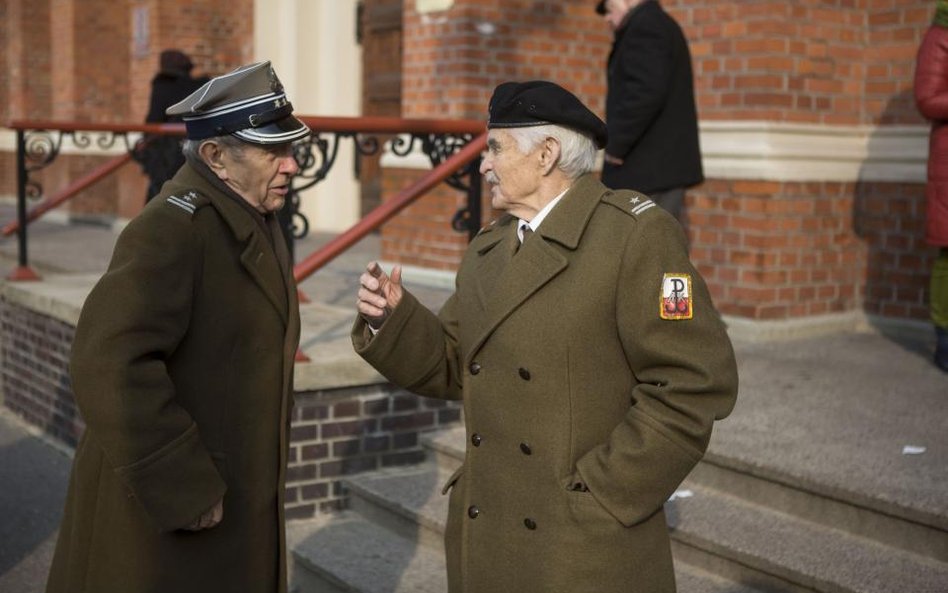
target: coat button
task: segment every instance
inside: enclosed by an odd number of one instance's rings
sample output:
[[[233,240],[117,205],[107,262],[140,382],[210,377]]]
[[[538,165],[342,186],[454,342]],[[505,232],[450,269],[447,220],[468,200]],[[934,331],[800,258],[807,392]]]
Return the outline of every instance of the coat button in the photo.
[[[531,518],[528,518],[524,519],[524,524],[527,529],[532,530],[536,530],[537,526],[536,522],[532,519]]]
[[[474,433],[471,437],[471,441],[474,446],[477,447],[481,444],[482,440],[482,436],[477,433]]]
[[[522,442],[519,446],[523,454],[527,455],[531,455],[532,451],[531,447],[527,444]]]
[[[480,511],[479,510],[477,506],[473,505],[471,506],[470,506],[467,512],[468,512],[468,516],[472,519],[476,519],[478,516]]]
[[[476,375],[479,373],[481,369],[481,365],[476,362],[472,362],[469,368],[471,375]]]
[[[519,375],[523,380],[528,381],[531,379],[531,375],[529,371],[528,370],[524,368],[520,368],[518,372],[519,372]]]

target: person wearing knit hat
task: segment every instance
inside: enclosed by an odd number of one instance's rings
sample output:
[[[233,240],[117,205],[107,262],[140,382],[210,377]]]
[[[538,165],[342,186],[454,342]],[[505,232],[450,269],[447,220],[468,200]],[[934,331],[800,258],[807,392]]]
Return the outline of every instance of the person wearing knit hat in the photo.
[[[948,373],[948,0],[938,0],[933,21],[925,35],[917,54],[914,92],[917,106],[922,115],[931,121],[931,127],[926,192],[926,241],[938,250],[933,264],[930,281],[930,316],[935,330],[936,346],[934,357],[935,366]]]
[[[190,57],[181,50],[169,49],[161,52],[159,59],[159,70],[152,80],[148,111],[145,119],[145,123],[171,123],[182,121],[165,113],[166,109],[189,95],[209,80],[207,76],[192,77],[191,73],[194,65]],[[135,158],[141,165],[148,178],[148,184],[145,197],[146,203],[160,191],[162,185],[173,176],[184,163],[180,138],[172,135],[146,135],[143,142],[134,153]]]
[[[496,87],[488,105],[488,140],[481,167],[498,218],[472,239],[456,276],[456,290],[436,316],[402,285],[400,266],[388,273],[371,261],[360,278],[356,319],[351,334],[354,349],[392,383],[423,396],[463,400],[468,443],[464,464],[445,484],[442,493],[450,493],[445,539],[449,593],[499,591],[526,593],[573,591],[674,593],[675,579],[663,505],[704,453],[714,422],[730,413],[737,394],[737,370],[730,341],[701,276],[688,259],[685,236],[675,219],[641,192],[608,189],[592,174],[598,149],[611,142],[604,123],[570,91],[550,81],[510,81]]]
[[[284,502],[294,364],[300,331],[299,307],[289,252],[275,213],[283,206],[298,168],[293,143],[306,137],[310,130],[292,114],[292,106],[270,62],[259,62],[212,79],[167,111],[184,119],[188,137],[184,144],[185,164],[120,234],[108,269],[85,300],[75,332],[70,361],[71,385],[86,427],[75,456],[66,506],[47,586],[48,593],[138,592],[213,593],[284,593],[287,587]]]

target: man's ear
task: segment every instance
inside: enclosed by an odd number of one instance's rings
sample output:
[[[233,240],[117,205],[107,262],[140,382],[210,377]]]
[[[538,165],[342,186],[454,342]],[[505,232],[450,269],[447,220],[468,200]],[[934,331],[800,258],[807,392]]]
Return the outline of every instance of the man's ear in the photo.
[[[226,180],[228,177],[226,164],[223,157],[224,153],[223,146],[212,140],[201,143],[198,149],[198,153],[207,166],[222,180]]]
[[[561,148],[559,142],[553,137],[546,137],[541,144],[539,154],[539,161],[542,175],[549,175],[555,168],[559,160]]]

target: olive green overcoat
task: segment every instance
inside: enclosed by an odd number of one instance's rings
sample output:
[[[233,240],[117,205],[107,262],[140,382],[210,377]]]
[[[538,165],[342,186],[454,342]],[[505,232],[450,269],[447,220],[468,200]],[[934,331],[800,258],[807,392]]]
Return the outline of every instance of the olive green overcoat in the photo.
[[[688,259],[684,234],[675,220],[641,194],[629,191],[612,192],[588,174],[577,181],[518,252],[515,220],[507,215],[473,239],[456,276],[456,291],[436,317],[407,293],[374,338],[358,319],[352,333],[355,350],[394,383],[425,396],[463,400],[468,442],[464,464],[444,487],[451,490],[446,535],[449,589],[452,593],[669,592],[676,590],[663,505],[705,452],[714,420],[727,416],[736,401],[737,373],[731,344],[702,279]],[[664,274],[690,277],[693,303],[692,319],[662,318]]]
[[[293,364],[299,336],[298,304],[286,246],[276,222],[266,223],[274,240],[244,207],[186,164],[120,235],[108,270],[86,299],[76,331],[71,358],[71,382],[86,429],[76,451],[63,520],[48,583],[48,593],[146,593],[279,592],[286,591],[283,502]],[[196,532],[182,530],[223,496],[223,519],[217,527]]]

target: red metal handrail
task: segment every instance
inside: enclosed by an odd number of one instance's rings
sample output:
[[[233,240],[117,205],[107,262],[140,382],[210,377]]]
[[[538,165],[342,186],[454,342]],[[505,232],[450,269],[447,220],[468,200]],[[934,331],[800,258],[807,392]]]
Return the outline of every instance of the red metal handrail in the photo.
[[[373,117],[329,117],[301,115],[297,117],[316,132],[341,132],[394,134],[405,133],[428,134],[478,134],[484,131],[486,122],[475,120],[442,120],[411,118]],[[57,130],[65,132],[137,132],[162,135],[184,135],[184,125],[179,123],[163,124],[122,124],[45,120],[12,120],[6,127],[17,130]]]
[[[91,171],[35,206],[28,212],[26,222],[32,222],[50,210],[55,208],[124,165],[132,159],[131,153],[124,153],[96,167]],[[19,220],[15,220],[2,227],[2,236],[9,236],[17,232],[21,226]]]
[[[334,258],[413,202],[430,189],[472,161],[486,148],[487,134],[484,132],[418,180],[402,190],[391,199],[379,205],[354,225],[306,258],[294,266],[294,277],[298,283],[328,263]]]
[[[312,254],[294,267],[294,275],[298,282],[307,277],[339,255],[343,251],[412,203],[427,191],[471,162],[486,146],[485,123],[477,120],[444,120],[379,117],[332,117],[298,116],[316,132],[368,134],[480,134],[476,138],[417,181],[372,211],[358,223]],[[17,130],[56,130],[62,132],[84,132],[139,133],[157,135],[184,135],[184,124],[124,124],[44,120],[12,120],[6,127]],[[56,207],[125,164],[133,157],[127,152],[104,163],[52,196],[30,211],[26,222],[31,222],[49,210]],[[19,221],[13,221],[1,229],[4,237],[19,230]]]

